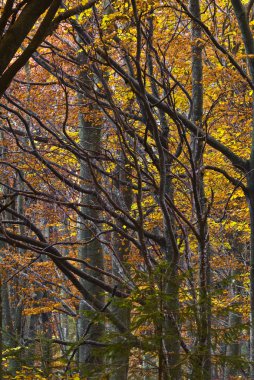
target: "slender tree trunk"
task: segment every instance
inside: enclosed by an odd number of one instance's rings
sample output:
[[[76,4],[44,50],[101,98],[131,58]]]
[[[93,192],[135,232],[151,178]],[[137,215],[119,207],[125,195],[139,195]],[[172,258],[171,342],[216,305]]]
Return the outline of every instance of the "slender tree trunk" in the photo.
[[[174,200],[174,187],[171,178],[171,158],[168,154],[169,146],[169,125],[164,111],[159,110],[159,117],[161,129],[160,132],[160,141],[164,151],[164,168],[161,168],[161,181],[165,181],[165,185],[163,198],[160,202],[164,215],[163,227],[166,244],[164,252],[164,257],[167,264],[166,270],[162,272],[161,289],[162,293],[166,296],[167,300],[161,298],[160,305],[162,314],[166,308],[167,311],[160,326],[158,323],[158,332],[161,336],[161,340],[159,350],[159,363],[158,378],[165,380],[169,379],[176,380],[181,379],[180,344],[178,325],[179,315],[179,290],[178,267],[179,252],[174,249],[175,228],[174,223],[174,219],[168,214],[169,218],[165,217],[168,211],[165,211],[163,204],[167,196],[173,204]],[[151,87],[153,95],[157,98],[160,98],[154,73],[153,55],[149,53],[147,58],[149,74],[151,79]],[[153,39],[153,31],[154,27],[152,17],[149,21],[149,37],[152,42]]]
[[[117,379],[127,380],[128,376],[129,363],[130,347],[128,346],[128,342],[125,343],[127,344],[118,346],[118,349],[114,351],[113,355],[112,355],[110,380],[119,380]],[[123,307],[115,305],[112,310],[118,319],[121,320],[122,324],[128,329],[130,325],[130,309],[126,307]],[[118,273],[117,268],[114,268],[113,271],[114,275]],[[124,247],[122,245],[121,249]],[[117,345],[118,338],[116,342]]]
[[[161,181],[163,176],[165,181],[165,199],[162,200],[160,205],[164,214],[163,223],[163,227],[166,244],[164,250],[164,256],[166,268],[162,270],[161,277],[161,286],[162,294],[159,307],[164,316],[161,326],[158,326],[158,331],[161,331],[161,341],[159,351],[159,361],[160,363],[159,374],[163,380],[180,380],[182,377],[181,371],[180,350],[179,312],[179,275],[178,270],[179,254],[175,239],[176,236],[174,219],[164,208],[164,202],[167,197],[173,204],[174,200],[174,191],[173,184],[171,180],[171,161],[168,155],[165,153],[164,173],[161,173]],[[160,113],[160,119],[162,127],[161,141],[164,151],[167,152],[169,148],[168,144],[169,138],[169,130],[164,113]]]
[[[163,370],[162,373],[162,380],[181,380],[180,351],[180,344],[178,326],[177,324],[179,319],[179,291],[178,274],[177,269],[173,266],[169,266],[169,268],[167,271],[167,278],[165,286],[164,291],[168,299],[167,301],[163,303],[166,308],[168,312],[168,315],[165,315],[162,333],[163,333],[163,337],[161,350],[162,354],[165,358],[162,359]],[[166,356],[164,353],[164,344],[166,348]]]
[[[15,294],[13,289],[9,283],[3,282],[2,285],[2,306],[3,338],[4,346],[8,349],[12,349],[16,347],[20,346],[21,328],[22,306],[22,301],[17,294]],[[8,371],[14,376],[21,367],[21,362],[22,356],[20,350],[12,354],[8,362]],[[5,212],[6,217],[9,219],[13,219],[12,214]],[[17,277],[12,280],[18,284],[19,280]]]
[[[254,165],[250,172],[248,180],[249,200],[250,224],[251,231],[250,248],[250,379],[253,380],[254,378]],[[254,153],[254,144],[253,146],[253,153]],[[254,160],[253,161],[253,165],[254,164]]]
[[[252,105],[252,135],[251,150],[249,164],[249,170],[247,174],[248,198],[250,218],[250,227],[251,231],[250,244],[250,379],[254,380],[254,98],[253,96]],[[252,83],[254,83],[254,40],[245,6],[243,4],[240,0],[231,0],[241,33],[247,56],[247,60]]]
[[[128,266],[127,262],[130,252],[130,243],[116,232],[113,238],[113,244],[116,257],[113,257],[112,264],[112,270],[113,274],[123,279],[123,271],[122,267],[125,268]],[[112,364],[112,371],[110,376],[110,380],[119,380],[117,379],[127,380],[128,375],[130,348],[128,345],[124,344],[121,349],[115,350],[113,352],[111,364]],[[120,193],[123,203],[123,207],[128,211],[130,211],[132,203],[132,189],[126,185],[121,185],[120,180],[127,183],[132,180],[130,180],[128,173],[127,165],[121,164],[117,169],[120,182],[116,180],[115,186],[116,190],[116,198],[119,200]],[[129,330],[130,324],[130,309],[126,307],[115,304],[112,308],[112,310],[119,320],[121,320],[125,327]],[[123,156],[121,161],[125,161]],[[126,168],[124,171],[122,167]],[[117,345],[118,338],[116,342]],[[113,331],[114,327],[112,327]]]
[[[36,328],[38,325],[38,315],[32,315],[26,317],[25,329],[23,334],[25,341],[28,340],[28,342],[31,342],[27,348],[25,352],[25,362],[27,366],[32,367],[33,367],[35,359],[35,343],[34,343],[36,336]]]
[[[203,162],[203,142],[195,136],[192,136],[193,177],[194,207],[197,216],[200,239],[199,242],[199,261],[200,265],[199,274],[200,291],[199,304],[199,316],[198,339],[198,345],[193,364],[193,379],[199,378],[205,380],[211,379],[211,316],[210,293],[210,252],[208,238],[208,227],[207,222],[204,218],[206,211],[206,202],[203,178],[201,170]],[[203,73],[202,50],[202,32],[201,28],[196,22],[192,22],[192,114],[192,119],[195,124],[202,127],[203,105]],[[190,10],[194,17],[200,20],[200,7],[199,0],[190,0]]]
[[[52,361],[53,357],[52,346],[52,337],[53,331],[52,333],[51,318],[51,313],[49,312],[45,312],[47,313],[42,313],[40,317],[41,321],[41,326],[42,324],[41,331],[42,336],[41,347],[42,354],[41,361],[42,363],[43,375],[48,378],[52,371]],[[48,242],[49,240],[50,242],[50,235],[52,232],[51,228],[47,225],[45,229],[44,235]],[[41,292],[40,296],[38,297],[45,297],[49,296],[47,291],[45,292]],[[45,257],[41,257],[41,261],[47,261],[49,260]]]
[[[80,218],[79,223],[79,238],[84,244],[79,250],[79,257],[84,260],[88,261],[90,265],[103,269],[103,254],[101,245],[96,237],[97,231],[95,226],[84,218]],[[86,313],[91,312],[85,301],[81,301],[79,311],[80,315],[79,324],[79,339],[85,338],[95,341],[100,340],[104,330],[102,323],[92,323],[93,318],[89,317]],[[90,371],[94,372],[94,377],[88,377],[98,379],[98,374],[102,369],[103,359],[95,355],[94,348],[90,345],[80,345],[79,352],[80,374],[82,379]],[[80,144],[85,151],[93,152],[98,154],[100,150],[100,127],[85,121],[83,115],[80,115]],[[92,186],[92,177],[87,163],[83,160],[80,164],[80,175],[83,179],[85,186]],[[104,297],[100,288],[89,282],[83,281],[83,286],[99,300],[103,302]],[[93,218],[98,218],[98,211],[91,208],[82,207],[81,211]],[[86,195],[81,197],[81,202],[90,205],[97,203],[94,196]],[[103,276],[99,272],[91,271],[94,276],[103,280]],[[83,267],[84,272],[88,270],[84,265]],[[83,80],[87,80],[84,73]]]
[[[240,359],[241,351],[241,342],[237,341],[237,336],[234,334],[232,338],[232,342],[227,345],[226,350],[226,354],[229,360],[224,372],[225,372],[224,377],[225,379],[229,379],[230,377],[240,375],[239,370],[235,368],[239,362],[237,359]],[[240,326],[242,322],[242,316],[240,312],[234,311],[229,312],[228,324],[229,330],[234,331],[234,329]],[[234,281],[231,281],[230,287],[231,297],[241,296],[239,289],[243,285],[239,281],[234,279]],[[233,278],[239,274],[239,269],[235,269],[230,273]],[[234,360],[237,363],[234,367]],[[235,245],[236,248],[236,242]]]
[[[239,374],[239,370],[240,369],[236,370],[234,364],[234,360],[235,360],[237,364],[237,359],[240,358],[241,351],[241,347],[239,342],[233,342],[228,345],[226,354],[227,356],[230,360],[225,372],[226,373],[225,378],[228,379]],[[234,329],[234,327],[240,326],[242,322],[242,318],[240,314],[236,312],[230,312],[229,317],[229,330],[230,328]]]
[[[15,314],[13,319],[13,314],[11,309],[10,300],[9,289],[8,284],[4,283],[2,285],[2,295],[3,329],[3,341],[6,350],[10,349],[15,348],[18,344],[15,333],[16,333],[14,326],[15,320]],[[20,364],[16,357],[10,359],[8,365],[8,371],[15,377],[16,371],[20,368]]]
[[[98,232],[98,228],[93,222],[89,221],[89,217],[96,219],[99,217],[99,211],[89,206],[98,204],[94,195],[81,194],[80,199],[81,203],[88,205],[88,207],[82,206],[80,209],[82,213],[88,217],[79,217],[78,224],[78,234],[79,240],[85,243],[79,249],[79,258],[86,261],[93,266],[103,270],[104,262],[102,247],[99,240],[96,236]],[[91,156],[88,158],[80,161],[80,176],[82,179],[81,185],[85,188],[93,187],[93,178],[89,164],[98,156],[101,148],[101,127],[100,123],[91,121],[92,116],[99,110],[90,105],[87,107],[86,114],[79,113],[79,143],[84,152],[84,156]],[[87,339],[95,341],[99,341],[104,333],[104,325],[99,322],[94,323],[94,316],[92,316],[91,309],[84,299],[79,304],[79,319],[77,329],[78,340]],[[79,371],[82,379],[90,373],[88,379],[97,379],[102,370],[103,363],[104,361],[102,357],[97,355],[93,346],[88,344],[84,344],[79,347],[78,353]],[[81,280],[83,286],[99,301],[103,303],[104,296],[101,288],[85,280]],[[85,69],[80,72],[79,79],[88,93],[93,92],[93,80],[89,76]],[[88,271],[95,277],[104,281],[104,276],[99,272],[88,269],[85,265],[81,265],[82,271]],[[84,52],[79,55],[79,63],[84,66],[87,64],[88,56]],[[77,95],[82,104],[90,103],[89,97]],[[89,115],[91,120],[87,120],[87,115]],[[89,46],[89,39],[87,43]]]
[[[42,325],[42,331],[43,335],[41,345],[42,343],[42,355],[41,359],[42,365],[43,375],[47,378],[49,377],[52,371],[52,360],[53,356],[52,347],[52,331],[50,319],[50,313],[44,313],[41,315]]]

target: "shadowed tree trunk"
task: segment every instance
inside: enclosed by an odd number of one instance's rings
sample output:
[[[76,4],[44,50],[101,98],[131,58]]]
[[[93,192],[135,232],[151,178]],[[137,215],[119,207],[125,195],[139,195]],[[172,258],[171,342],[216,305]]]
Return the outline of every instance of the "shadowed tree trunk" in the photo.
[[[130,242],[122,236],[116,233],[113,235],[113,244],[115,256],[113,257],[112,264],[112,270],[113,274],[120,278],[125,279],[124,273],[128,266],[127,260],[130,254]],[[127,165],[124,158],[120,152],[121,165],[116,168],[119,181],[115,181],[116,200],[122,199],[123,207],[128,211],[130,211],[132,203],[132,187],[127,185],[130,181]],[[120,344],[116,350],[113,350],[112,359],[112,368],[110,378],[110,380],[119,380],[117,379],[127,380],[128,374],[130,348],[127,341],[125,344]],[[130,310],[128,307],[115,304],[112,308],[112,311],[122,322],[128,331],[130,325]],[[122,229],[122,224],[118,226]],[[121,183],[126,183],[125,185],[121,185]],[[116,345],[118,341],[116,338]],[[119,284],[116,284],[119,288]]]
[[[199,320],[197,328],[198,340],[196,351],[193,360],[193,367],[192,378],[207,380],[211,379],[211,316],[210,293],[210,253],[208,235],[208,227],[206,217],[206,209],[207,209],[202,169],[203,163],[203,151],[204,143],[198,136],[192,135],[192,154],[193,176],[192,180],[194,205],[193,205],[198,223],[199,237],[198,247],[199,255],[199,285],[200,289],[199,302]],[[203,105],[203,83],[202,36],[202,31],[200,25],[193,21],[192,24],[192,108],[191,117],[192,121],[202,129]],[[199,0],[190,0],[190,10],[192,14],[196,19],[200,20],[200,7]]]
[[[233,342],[227,345],[226,355],[229,357],[229,363],[226,368],[225,375],[225,379],[229,379],[234,376],[238,375],[238,373],[240,377],[241,374],[238,369],[236,369],[234,365],[234,361],[236,361],[236,365],[237,367],[237,362],[240,358],[241,352],[241,343],[238,341],[236,341],[237,333],[236,336],[232,338]],[[235,311],[230,311],[228,321],[229,329],[233,330],[240,327],[242,323],[242,316],[239,312]],[[239,296],[240,294],[239,289],[240,285],[239,281],[235,281],[231,285],[231,291],[232,297]],[[234,278],[235,275],[239,274],[239,270],[233,270],[232,277]]]
[[[250,379],[254,380],[254,96],[252,102],[252,133],[251,131],[252,138],[250,150],[250,156],[247,176],[247,187],[248,185],[247,196],[249,205],[250,221],[251,234],[250,241]],[[238,23],[247,56],[247,60],[252,83],[254,83],[254,43],[253,34],[249,24],[248,15],[246,9],[240,0],[231,0]]]
[[[101,244],[96,237],[98,231],[95,225],[84,218],[80,218],[78,227],[79,229],[79,240],[83,242],[83,246],[79,250],[79,257],[95,267],[103,269],[103,254]],[[87,151],[96,156],[100,150],[100,126],[91,123],[86,121],[82,114],[80,114],[80,144],[85,152]],[[104,330],[102,323],[92,323],[93,317],[87,315],[91,310],[83,300],[80,304],[79,313],[80,313],[79,326],[79,339],[85,338],[95,341],[100,340]],[[80,346],[79,351],[80,375],[84,377],[91,369],[95,374],[91,378],[96,378],[102,369],[102,365],[103,361],[102,357],[94,355],[94,348],[90,345],[86,344]],[[86,188],[92,185],[92,178],[88,163],[81,160],[80,167],[80,175],[83,179]],[[84,287],[99,300],[103,303],[104,297],[101,288],[87,281],[83,280]],[[98,210],[91,208],[81,207],[81,211],[89,217],[98,219]],[[82,203],[90,205],[96,204],[96,199],[90,195],[82,195],[81,200]],[[99,273],[95,271],[91,271],[94,276],[103,280],[103,276]],[[84,72],[81,78],[92,86]],[[85,271],[89,270],[84,266],[81,268]]]

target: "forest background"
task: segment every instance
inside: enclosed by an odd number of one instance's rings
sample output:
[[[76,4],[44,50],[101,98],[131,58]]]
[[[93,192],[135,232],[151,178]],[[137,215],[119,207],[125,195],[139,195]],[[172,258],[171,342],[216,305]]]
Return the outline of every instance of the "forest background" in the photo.
[[[97,0],[1,0],[0,5],[0,168],[0,239],[1,249],[0,272],[0,379],[108,379],[181,380],[254,379],[254,27],[254,1],[236,0],[129,0],[123,1]]]

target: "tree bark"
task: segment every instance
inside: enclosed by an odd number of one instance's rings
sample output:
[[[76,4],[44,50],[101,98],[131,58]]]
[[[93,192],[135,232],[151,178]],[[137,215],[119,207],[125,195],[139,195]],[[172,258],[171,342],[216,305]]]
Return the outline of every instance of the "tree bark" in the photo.
[[[96,236],[98,232],[97,228],[92,224],[87,222],[84,218],[80,218],[79,223],[79,238],[84,244],[79,250],[79,257],[84,260],[88,261],[93,266],[103,269],[103,254],[101,245]],[[81,301],[79,309],[80,316],[79,323],[79,339],[85,336],[88,339],[99,341],[103,334],[104,329],[101,322],[93,324],[93,317],[88,317],[87,313],[92,311],[83,300]],[[80,114],[80,144],[85,152],[95,152],[93,154],[100,152],[100,127],[96,126],[89,122],[86,122],[82,114]],[[102,365],[103,361],[101,357],[95,355],[94,348],[90,345],[80,345],[79,352],[80,373],[81,378],[87,375],[90,371],[94,372],[94,376],[98,376],[98,374],[102,369]],[[85,288],[94,295],[98,301],[103,302],[104,298],[101,288],[87,281],[83,280],[82,282]],[[92,187],[92,178],[89,167],[87,162],[83,161],[80,164],[80,174],[86,186],[90,183]],[[96,200],[94,196],[84,194],[81,198],[81,202],[89,205],[96,204]],[[98,211],[90,208],[82,207],[81,211],[85,214],[97,219],[98,215]],[[99,279],[103,280],[103,277],[100,273],[93,271],[93,275]],[[83,265],[82,270],[85,271],[89,270]],[[88,81],[86,77],[82,79]],[[90,377],[94,379],[99,377]]]
[[[203,142],[199,137],[192,134],[192,150],[193,172],[193,178],[192,182],[193,190],[194,208],[198,224],[200,238],[198,243],[199,257],[199,283],[200,289],[199,306],[199,325],[197,331],[198,337],[198,344],[193,359],[193,367],[192,378],[207,380],[211,379],[211,315],[210,292],[210,253],[208,237],[208,226],[205,218],[206,208],[207,209],[202,170],[203,160]],[[193,21],[192,27],[192,101],[191,120],[202,129],[203,105],[203,74],[202,45],[202,31],[200,25]],[[201,20],[199,0],[190,0],[190,11],[195,18]]]
[[[112,270],[113,274],[120,278],[124,278],[122,267],[128,270],[128,265],[127,261],[130,253],[130,242],[118,234],[116,232],[113,236],[113,244],[115,255],[112,260]],[[117,379],[127,380],[128,375],[130,348],[127,341],[125,344],[121,343],[117,350],[113,350],[112,358],[111,362],[112,366],[112,371],[110,376],[110,380],[119,380]],[[131,186],[125,185],[124,186],[120,184],[121,182],[129,183],[130,179],[128,173],[127,164],[124,163],[124,157],[120,152],[120,159],[122,155],[121,164],[117,169],[119,181],[115,180],[116,202],[120,195],[124,204],[124,208],[128,211],[130,211],[132,203],[132,191]],[[130,327],[130,308],[113,304],[112,311],[122,322],[128,331]],[[113,326],[112,330],[118,331]],[[118,344],[119,339],[116,339],[116,344]],[[118,226],[122,229],[122,224]],[[119,288],[119,284],[116,284]]]

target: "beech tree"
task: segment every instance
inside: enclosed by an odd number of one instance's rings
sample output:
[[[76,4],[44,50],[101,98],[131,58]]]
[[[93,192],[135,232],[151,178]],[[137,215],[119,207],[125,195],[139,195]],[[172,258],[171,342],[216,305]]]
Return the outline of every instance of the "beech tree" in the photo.
[[[147,2],[131,0],[127,1],[58,4],[51,1],[34,19],[36,23],[42,13],[48,10],[34,36],[28,38],[28,45],[12,64],[12,59],[17,51],[12,50],[3,70],[3,91],[1,122],[2,144],[8,148],[2,160],[1,242],[19,251],[19,256],[46,257],[56,266],[49,271],[56,274],[72,293],[76,312],[69,301],[64,309],[75,318],[79,313],[78,340],[55,339],[55,343],[70,346],[63,372],[72,374],[79,370],[80,377],[97,378],[105,374],[111,379],[121,378],[196,379],[213,379],[237,376],[253,378],[254,248],[253,142],[250,138],[253,124],[253,62],[254,47],[252,33],[253,17],[252,2],[244,4],[237,0],[209,2],[192,0],[188,6],[180,0]],[[16,21],[11,21],[3,39],[23,14],[34,2],[23,3]],[[13,78],[30,57],[30,81],[22,70]],[[8,20],[12,20],[15,6],[7,1],[2,16],[9,8]],[[58,232],[50,234],[45,233],[45,219]],[[30,99],[26,98],[27,85],[30,89]],[[6,263],[9,257],[6,251],[3,256]],[[24,207],[17,207],[22,198]]]
[[[0,82],[0,95],[2,96],[19,70],[23,67],[32,55],[41,44],[48,34],[52,33],[58,26],[60,22],[89,8],[95,4],[95,0],[85,3],[69,9],[64,5],[65,12],[62,12],[55,18],[57,12],[62,4],[62,0],[31,1],[27,0],[23,1],[7,0],[2,2],[1,7],[0,30],[1,43],[0,44],[1,59],[0,72],[1,77]],[[16,59],[15,54],[21,49],[24,50],[20,53]],[[23,47],[23,43],[29,37],[28,43]],[[35,33],[29,34],[35,27],[37,28]],[[40,19],[43,14],[45,14],[44,18]],[[39,25],[37,26],[38,21]]]

